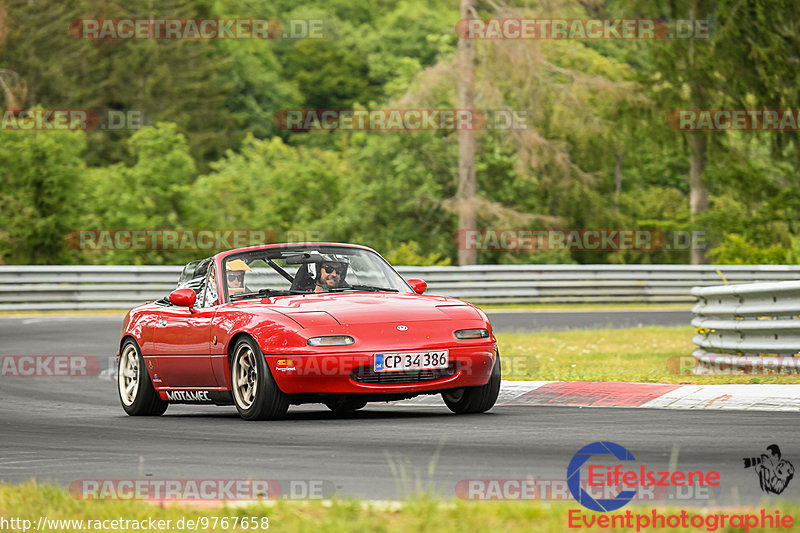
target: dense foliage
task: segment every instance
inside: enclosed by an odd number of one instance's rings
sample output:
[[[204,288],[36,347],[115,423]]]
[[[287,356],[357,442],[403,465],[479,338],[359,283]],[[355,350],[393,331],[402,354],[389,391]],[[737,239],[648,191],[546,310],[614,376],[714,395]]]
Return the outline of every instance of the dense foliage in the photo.
[[[0,261],[8,263],[174,263],[212,253],[148,250],[79,250],[69,233],[89,229],[257,229],[283,240],[294,236],[369,244],[399,263],[447,264],[456,261],[458,140],[454,131],[287,131],[272,117],[286,109],[456,109],[458,0],[170,0],[163,2],[104,0],[0,0],[0,108],[91,109],[138,112],[146,127],[113,131],[0,131]],[[710,38],[662,40],[476,40],[475,108],[514,111],[523,116],[526,129],[482,129],[477,132],[478,221],[480,229],[653,229],[664,233],[667,245],[656,251],[479,251],[482,263],[662,263],[690,261],[690,243],[706,243],[708,260],[723,263],[793,263],[800,259],[800,139],[797,132],[679,132],[667,126],[666,115],[675,109],[800,109],[797,63],[800,52],[800,8],[795,2],[574,0],[502,2],[475,0],[480,17],[711,19]],[[119,18],[269,17],[283,21],[322,21],[322,37],[266,40],[77,40],[67,31],[71,20],[90,17]],[[709,206],[690,211],[690,164],[700,145],[703,149],[702,183]]]

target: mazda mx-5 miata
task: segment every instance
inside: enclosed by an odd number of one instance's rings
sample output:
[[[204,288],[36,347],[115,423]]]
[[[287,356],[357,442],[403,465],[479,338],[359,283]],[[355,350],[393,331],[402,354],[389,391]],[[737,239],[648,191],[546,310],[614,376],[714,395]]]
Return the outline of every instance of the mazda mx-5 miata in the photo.
[[[475,306],[453,298],[423,294],[427,288],[424,280],[403,278],[375,250],[359,245],[305,243],[267,245],[223,252],[204,260],[191,262],[183,269],[177,289],[161,300],[136,307],[125,316],[119,349],[117,379],[122,408],[130,415],[162,415],[170,403],[234,405],[244,420],[275,419],[284,416],[290,404],[323,403],[336,412],[355,411],[370,402],[402,400],[423,394],[441,394],[446,405],[454,413],[477,413],[489,410],[496,401],[500,387],[501,369],[496,342],[487,316]]]

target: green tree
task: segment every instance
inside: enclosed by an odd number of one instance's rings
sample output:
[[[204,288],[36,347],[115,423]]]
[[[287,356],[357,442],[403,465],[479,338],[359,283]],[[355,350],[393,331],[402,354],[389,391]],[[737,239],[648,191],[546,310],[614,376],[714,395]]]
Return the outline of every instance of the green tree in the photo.
[[[192,40],[92,40],[75,38],[69,31],[71,21],[82,18],[190,18],[210,16],[211,12],[202,0],[174,0],[145,4],[134,2],[87,0],[45,0],[34,2],[23,0],[5,0],[9,30],[5,43],[0,43],[1,67],[16,72],[22,79],[26,91],[19,104],[24,107],[40,106],[50,109],[86,109],[135,111],[140,113],[146,125],[168,120],[193,133],[188,140],[194,156],[201,164],[221,156],[226,148],[234,146],[240,138],[229,133],[240,131],[239,117],[225,108],[230,79],[223,77],[228,61],[212,41]],[[127,154],[124,143],[131,131],[93,131],[88,138],[87,162],[93,166],[124,160]]]
[[[189,194],[190,220],[195,227],[219,227],[228,229],[261,230],[285,240],[289,231],[314,232],[327,230],[320,222],[320,218],[334,209],[341,199],[343,178],[350,174],[350,169],[339,153],[314,148],[292,147],[277,139],[261,141],[249,135],[239,152],[229,151],[225,158],[212,164],[212,171],[198,179]]]
[[[86,169],[82,157],[86,146],[85,135],[81,132],[35,131],[0,131],[0,181],[3,185],[0,191],[0,255],[6,263],[37,264],[59,264],[72,262],[76,253],[67,246],[67,235],[74,227],[81,204],[76,184],[82,180]]]
[[[91,169],[83,183],[83,200],[90,210],[81,221],[86,229],[115,230],[123,229],[172,230],[185,228],[187,224],[189,193],[196,174],[195,163],[189,151],[188,143],[175,124],[160,122],[157,126],[144,128],[133,135],[126,144],[134,163],[131,167],[121,163],[105,167]],[[156,264],[178,262],[198,255],[192,252],[183,253],[171,251],[165,252],[154,250],[109,250],[84,252],[83,257],[86,262]]]
[[[355,103],[367,103],[378,96],[375,86],[371,86],[368,78],[369,68],[366,58],[352,51],[340,47],[335,41],[316,39],[298,40],[285,59],[285,72],[296,83],[304,98],[302,105],[306,108],[331,109],[348,109]]]

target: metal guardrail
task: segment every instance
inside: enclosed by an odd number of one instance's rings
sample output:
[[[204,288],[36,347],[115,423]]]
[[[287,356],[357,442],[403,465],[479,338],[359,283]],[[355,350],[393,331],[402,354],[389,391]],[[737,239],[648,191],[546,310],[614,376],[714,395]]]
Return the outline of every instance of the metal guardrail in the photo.
[[[732,284],[776,280],[800,280],[800,266],[628,265],[478,265],[462,267],[398,267],[398,271],[406,278],[422,278],[429,284],[428,294],[453,296],[478,303],[642,303],[689,304],[694,301],[692,287],[716,285],[723,279]],[[163,297],[176,286],[182,265],[168,266],[0,266],[0,311],[40,310],[125,309]]]
[[[697,362],[693,372],[697,374],[735,373],[739,371],[765,373],[797,373],[800,359],[794,356],[800,354],[800,281],[778,282],[692,288],[691,294],[698,299],[692,310],[695,316],[691,323],[698,331],[692,340],[698,348],[692,353]]]

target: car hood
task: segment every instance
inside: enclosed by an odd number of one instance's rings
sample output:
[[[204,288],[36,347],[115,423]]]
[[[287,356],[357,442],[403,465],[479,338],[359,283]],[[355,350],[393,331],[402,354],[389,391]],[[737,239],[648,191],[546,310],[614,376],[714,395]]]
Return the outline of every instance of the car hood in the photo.
[[[288,316],[305,327],[322,326],[338,324],[343,325],[452,320],[484,320],[483,315],[470,305],[452,298],[406,293],[338,293],[336,294],[313,294],[272,298],[265,298],[262,302],[272,310]]]

